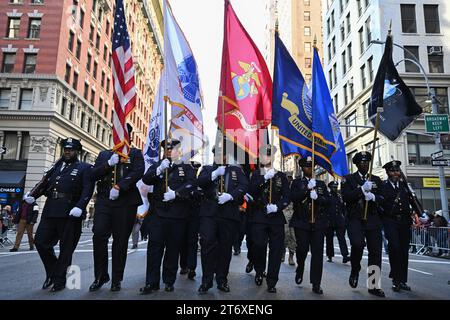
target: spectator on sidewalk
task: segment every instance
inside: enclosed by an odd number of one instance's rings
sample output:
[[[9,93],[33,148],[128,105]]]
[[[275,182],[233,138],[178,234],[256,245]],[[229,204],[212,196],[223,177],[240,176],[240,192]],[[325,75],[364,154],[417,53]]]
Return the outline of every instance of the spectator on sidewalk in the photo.
[[[439,229],[435,229],[435,236],[437,243],[438,248],[439,250],[437,256],[441,256],[444,252],[443,248],[445,248],[447,243],[447,239],[448,233],[446,229],[443,229],[448,226],[448,222],[442,214],[442,210],[439,210],[435,212],[435,216],[433,220],[433,227],[437,228],[441,228]]]
[[[29,245],[30,250],[34,250],[33,227],[37,220],[38,214],[38,207],[36,202],[29,204],[24,201],[22,201],[20,210],[19,210],[14,218],[14,224],[18,225],[17,229],[16,240],[14,245],[10,252],[15,252],[19,249],[22,239],[23,235],[25,231],[27,232]]]

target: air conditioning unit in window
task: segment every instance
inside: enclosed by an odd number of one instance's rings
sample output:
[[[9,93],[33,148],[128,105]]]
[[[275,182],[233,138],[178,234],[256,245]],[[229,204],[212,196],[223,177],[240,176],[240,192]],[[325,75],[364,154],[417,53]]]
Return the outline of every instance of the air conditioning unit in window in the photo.
[[[441,46],[431,46],[429,49],[429,55],[443,55],[442,48]]]

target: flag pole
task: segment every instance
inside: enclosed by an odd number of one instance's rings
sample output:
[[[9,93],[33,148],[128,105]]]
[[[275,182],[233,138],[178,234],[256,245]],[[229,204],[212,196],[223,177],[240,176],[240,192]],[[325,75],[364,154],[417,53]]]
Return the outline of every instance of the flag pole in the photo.
[[[168,136],[167,119],[167,107],[168,97],[166,94],[164,97],[164,122],[165,126],[164,130],[165,138],[164,151],[164,155],[163,159],[166,155],[167,151],[167,145],[168,141],[167,140]],[[165,187],[166,193],[168,190],[168,171],[166,168],[165,173]]]
[[[315,135],[313,131],[312,134],[312,179],[314,179],[316,178],[315,173]],[[314,199],[312,199],[311,206],[311,223],[315,223],[314,210],[315,205]],[[314,55],[314,50],[317,50],[317,45],[316,47],[317,41],[317,37],[315,34],[313,44],[313,53]],[[312,119],[313,117],[313,112],[314,108],[313,107],[311,111],[312,115]]]
[[[222,100],[222,106],[221,110],[222,114],[221,124],[222,128],[222,142],[221,153],[222,165],[226,164],[225,163],[225,154],[224,150],[225,146],[225,136],[224,121],[225,123],[224,116],[225,113],[224,110],[225,105],[224,107],[225,102],[224,101],[223,93],[220,89],[219,93]],[[220,180],[220,194],[224,193],[225,192],[224,187],[224,175],[221,175]]]

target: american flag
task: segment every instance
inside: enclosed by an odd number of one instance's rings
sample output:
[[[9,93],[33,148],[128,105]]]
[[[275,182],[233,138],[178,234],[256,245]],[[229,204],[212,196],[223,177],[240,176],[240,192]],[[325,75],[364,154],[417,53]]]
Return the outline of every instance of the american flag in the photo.
[[[113,140],[115,145],[114,149],[121,155],[128,155],[129,149],[129,138],[125,121],[126,117],[135,106],[136,100],[136,93],[134,73],[134,68],[129,36],[126,24],[123,0],[116,0],[116,10],[114,20],[114,25],[112,49],[112,57],[113,63],[112,67],[114,87],[114,102],[113,125]]]

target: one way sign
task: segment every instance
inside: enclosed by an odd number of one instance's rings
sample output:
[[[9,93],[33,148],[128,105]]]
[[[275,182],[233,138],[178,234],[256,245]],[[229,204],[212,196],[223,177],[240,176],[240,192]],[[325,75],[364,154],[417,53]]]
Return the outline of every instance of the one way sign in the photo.
[[[7,148],[3,146],[1,147],[0,148],[0,155],[5,154],[7,150]]]

